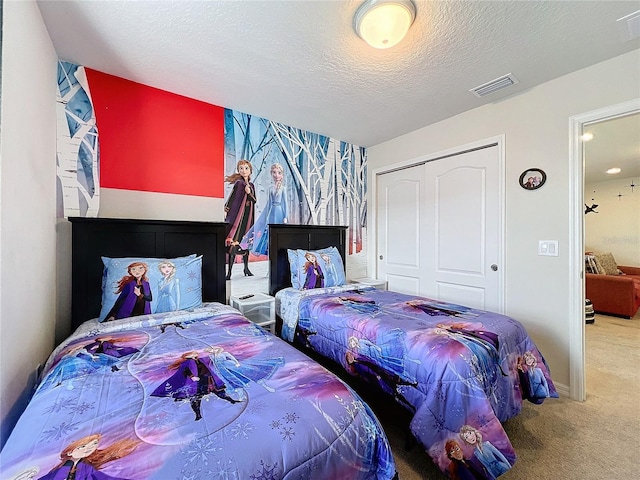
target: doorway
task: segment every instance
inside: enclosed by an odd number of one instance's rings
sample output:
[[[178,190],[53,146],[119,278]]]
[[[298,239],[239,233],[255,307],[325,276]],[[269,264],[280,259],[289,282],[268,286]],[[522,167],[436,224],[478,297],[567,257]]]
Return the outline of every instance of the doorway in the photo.
[[[569,365],[570,369],[570,398],[583,402],[586,398],[585,337],[584,307],[585,303],[584,257],[585,236],[584,231],[584,204],[591,200],[585,197],[585,148],[581,137],[586,131],[589,125],[640,112],[640,99],[633,100],[576,116],[570,117],[569,139],[570,151],[569,162],[569,171],[574,173],[572,178],[570,196],[571,201],[570,214],[571,218],[570,247],[570,290],[571,308]]]

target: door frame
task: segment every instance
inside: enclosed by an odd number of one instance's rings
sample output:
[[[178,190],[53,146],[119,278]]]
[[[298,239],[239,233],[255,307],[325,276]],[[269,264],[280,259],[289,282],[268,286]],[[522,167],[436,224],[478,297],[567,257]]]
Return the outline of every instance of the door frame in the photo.
[[[457,155],[470,151],[495,145],[497,149],[498,159],[498,200],[499,210],[498,214],[499,244],[498,260],[500,267],[498,271],[498,299],[499,313],[504,314],[506,307],[506,293],[505,289],[506,267],[506,224],[505,217],[506,213],[505,198],[506,179],[505,160],[505,133],[452,148],[424,155],[392,164],[383,166],[373,170],[369,190],[371,194],[370,201],[371,205],[367,236],[368,245],[374,248],[368,248],[367,261],[368,277],[377,278],[377,259],[379,247],[377,241],[377,223],[378,219],[377,208],[377,177],[382,174],[401,169],[407,168]]]
[[[638,112],[640,111],[640,98],[632,100],[574,116],[569,118],[569,158],[570,198],[569,281],[570,288],[569,301],[570,322],[569,339],[569,364],[570,398],[579,401],[586,401],[585,328],[584,314],[585,292],[584,263],[584,154],[583,143],[580,138],[586,125]]]

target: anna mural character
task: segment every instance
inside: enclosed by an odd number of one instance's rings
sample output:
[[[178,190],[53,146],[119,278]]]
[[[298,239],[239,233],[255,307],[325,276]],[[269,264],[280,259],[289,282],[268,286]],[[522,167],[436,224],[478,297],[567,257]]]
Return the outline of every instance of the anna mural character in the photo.
[[[128,275],[123,276],[117,284],[115,292],[119,294],[114,305],[105,318],[106,321],[151,313],[150,303],[152,300],[152,293],[147,277],[148,267],[146,263],[142,262],[133,262],[127,267]]]
[[[231,403],[238,403],[226,393],[226,386],[223,380],[206,364],[199,357],[198,351],[190,351],[184,353],[168,367],[168,371],[176,371],[150,394],[151,396],[172,398],[176,401],[189,400],[197,422],[202,418],[201,409],[202,398],[211,393]]]
[[[131,454],[139,444],[140,440],[123,439],[115,442],[103,449],[97,449],[102,435],[94,434],[82,438],[71,443],[60,453],[60,463],[53,468],[50,472],[38,478],[41,480],[128,480],[123,477],[111,476],[99,470],[107,463],[119,459]]]
[[[228,250],[228,272],[225,279],[230,280],[233,265],[237,254],[242,255],[244,266],[244,276],[253,276],[248,267],[249,244],[241,244],[242,240],[254,224],[254,215],[256,196],[254,184],[250,181],[252,170],[252,164],[246,160],[239,160],[236,167],[237,172],[225,178],[226,182],[234,184],[231,193],[225,204],[225,221],[227,222],[226,243]]]

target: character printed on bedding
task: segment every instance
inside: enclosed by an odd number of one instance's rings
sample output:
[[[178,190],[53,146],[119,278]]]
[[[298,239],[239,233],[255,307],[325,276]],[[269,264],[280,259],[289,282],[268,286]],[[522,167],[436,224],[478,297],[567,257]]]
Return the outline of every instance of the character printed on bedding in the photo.
[[[304,289],[324,288],[324,274],[317,260],[316,255],[310,252],[306,252],[305,255],[306,261],[303,268],[306,276],[303,288]]]
[[[446,454],[451,462],[448,467],[447,471],[451,480],[481,480],[486,479],[484,472],[484,468],[474,459],[465,459],[463,451],[459,444],[456,440],[451,439],[446,442],[445,447]]]
[[[317,331],[309,318],[302,318],[302,317],[298,319],[294,335],[294,342],[305,347],[310,348],[311,344],[309,338],[312,336],[317,334]]]
[[[326,277],[325,284],[328,285],[333,286],[337,285],[338,274],[336,268],[336,266],[332,263],[330,255],[323,253],[320,254],[321,259],[325,262],[326,269],[325,274],[325,279]]]
[[[339,302],[357,311],[357,312],[366,314],[372,316],[374,316],[380,312],[380,307],[376,304],[374,300],[353,295],[354,296],[339,296],[338,299]]]
[[[117,339],[121,341],[124,339],[120,339],[110,336],[102,336],[86,346],[86,351],[96,358],[96,357],[105,365],[110,365],[112,371],[116,371],[120,368],[115,364],[122,358],[138,352],[139,350],[133,347],[118,346],[114,343]]]
[[[87,351],[84,345],[78,345],[70,349],[67,353],[44,378],[38,386],[37,391],[43,390],[47,388],[54,388],[59,386],[66,382],[66,389],[73,390],[75,387],[73,382],[75,378],[83,377],[105,366],[98,362],[96,358]]]
[[[237,172],[225,178],[226,182],[234,184],[232,190],[225,204],[224,209],[226,213],[225,219],[227,223],[226,244],[228,251],[228,271],[226,279],[230,280],[233,266],[237,255],[241,255],[243,259],[245,276],[254,276],[248,267],[249,252],[253,239],[243,240],[254,223],[254,208],[257,200],[254,185],[251,181],[252,165],[248,160],[238,160],[236,167]]]
[[[111,367],[111,372],[119,371],[118,363],[138,351],[135,347],[116,345],[116,342],[124,343],[132,341],[133,337],[124,337],[102,336],[87,344],[73,346],[61,359],[39,385],[38,390],[48,387],[56,387],[66,382],[66,388],[70,390],[74,389],[73,380],[96,371],[103,367]]]
[[[60,453],[60,463],[43,476],[39,477],[39,480],[128,480],[123,477],[117,477],[106,474],[100,470],[106,463],[117,460],[131,454],[141,442],[139,439],[133,440],[127,439],[119,440],[102,449],[97,449],[102,435],[94,434],[82,438],[71,443]]]
[[[508,375],[502,369],[500,363],[498,336],[497,334],[480,329],[474,330],[470,324],[460,323],[447,324],[439,323],[434,331],[435,334],[445,336],[464,345],[472,355],[466,359],[471,367],[472,367],[483,387],[486,394],[491,395],[493,394],[496,382],[500,375],[504,376]]]
[[[123,276],[117,284],[115,292],[119,294],[114,305],[107,315],[104,321],[110,321],[115,319],[119,319],[151,313],[150,303],[152,300],[152,292],[147,278],[148,266],[145,262],[133,262],[127,267],[128,275]]]
[[[352,374],[381,387],[385,392],[412,410],[413,406],[402,394],[399,387],[403,385],[416,386],[418,381],[406,371],[404,365],[405,359],[420,364],[419,360],[406,359],[403,337],[406,333],[399,329],[393,329],[385,334],[383,338],[377,339],[377,344],[366,339],[353,336],[348,337],[348,349],[346,353],[347,370]]]
[[[486,478],[493,480],[506,472],[511,468],[511,464],[503,454],[488,441],[483,441],[482,433],[478,430],[470,425],[463,425],[460,430],[460,438],[467,444],[474,448],[474,455],[484,467],[487,474]]]
[[[266,384],[265,380],[270,379],[280,366],[284,365],[284,359],[280,357],[262,360],[248,360],[238,361],[235,356],[225,350],[220,346],[214,346],[209,349],[211,359],[214,365],[227,387],[230,394],[237,393],[238,400],[243,400],[247,397],[244,389],[251,381],[256,382],[269,392],[274,392],[275,390]]]
[[[471,308],[459,305],[433,301],[412,300],[406,302],[407,305],[421,311],[430,316],[446,316],[464,318],[470,318],[477,317],[479,314],[474,313]]]
[[[180,357],[167,367],[169,371],[176,371],[152,392],[150,396],[173,398],[175,402],[189,399],[196,421],[202,419],[201,402],[204,397],[211,393],[233,404],[239,401],[232,398],[226,393],[226,383],[206,364],[200,359],[197,351],[184,352]]]
[[[523,398],[527,399],[533,403],[539,404],[550,395],[548,382],[542,370],[537,365],[537,360],[532,352],[526,351],[521,359],[519,357],[517,366]]]
[[[170,312],[178,310],[180,305],[180,292],[179,279],[175,277],[176,269],[175,265],[166,259],[157,266],[161,274],[161,278],[158,282],[157,295],[159,297],[154,310],[154,313]]]

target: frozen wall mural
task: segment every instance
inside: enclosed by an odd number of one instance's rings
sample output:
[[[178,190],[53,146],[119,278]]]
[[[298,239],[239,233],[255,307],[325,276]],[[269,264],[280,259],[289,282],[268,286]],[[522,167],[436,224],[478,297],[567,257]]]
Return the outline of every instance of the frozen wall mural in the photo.
[[[66,62],[58,61],[58,81],[56,113],[57,117],[57,217],[77,216],[94,217],[98,216],[99,202],[99,162],[98,135],[94,113],[84,67]]]
[[[251,165],[250,182],[256,195],[247,192],[247,199],[253,203],[254,211],[250,220],[245,219],[245,228],[237,249],[231,252],[237,262],[248,259],[252,261],[267,259],[268,231],[265,227],[269,223],[280,223],[348,226],[348,253],[352,256],[356,255],[364,260],[365,247],[364,232],[367,211],[366,196],[366,150],[361,147],[255,116],[227,109],[225,113],[225,171],[227,178],[238,172],[240,160],[247,160]],[[225,197],[229,202],[234,191],[235,182],[225,182]],[[232,215],[227,211],[227,221],[231,224],[236,220],[234,211]]]

